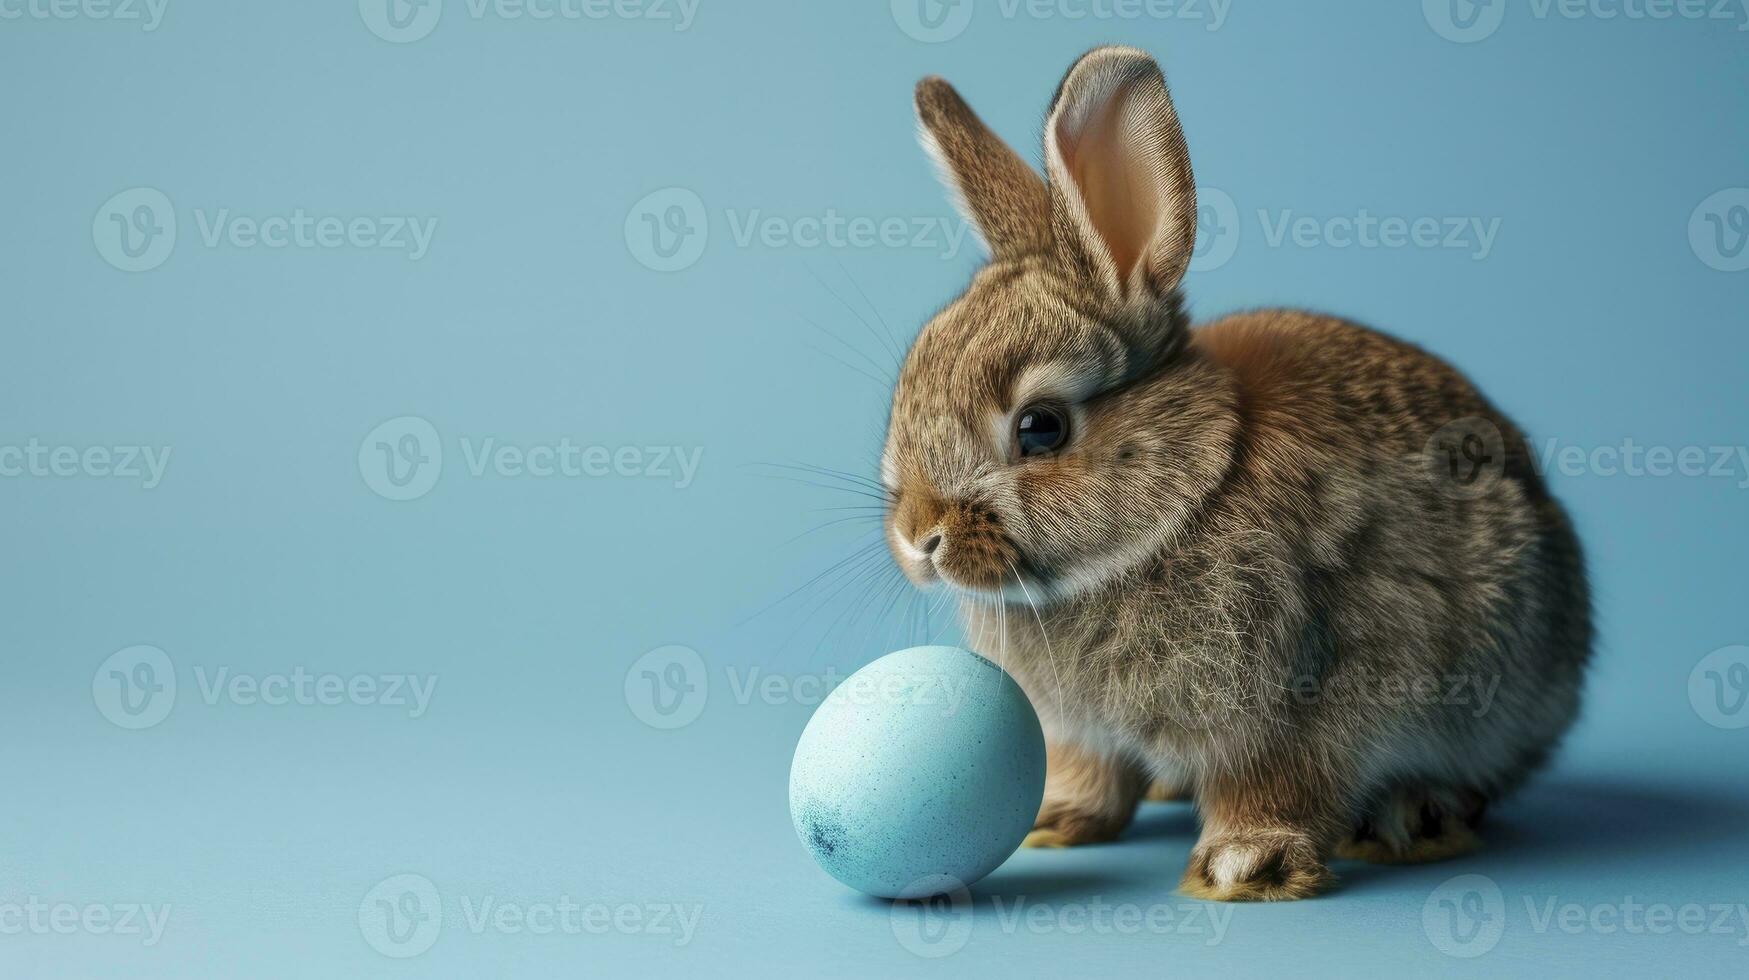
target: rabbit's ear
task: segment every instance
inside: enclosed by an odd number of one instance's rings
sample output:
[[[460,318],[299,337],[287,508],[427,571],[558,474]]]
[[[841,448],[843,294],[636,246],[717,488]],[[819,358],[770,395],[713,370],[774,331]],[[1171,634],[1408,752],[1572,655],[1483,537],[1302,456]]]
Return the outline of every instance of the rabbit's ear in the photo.
[[[1050,241],[1050,206],[1044,180],[985,125],[947,82],[932,76],[919,82],[915,94],[920,143],[934,160],[962,215],[972,224],[994,258],[1005,258],[1047,249]]]
[[[1184,138],[1160,68],[1150,56],[1134,48],[1109,46],[1086,53],[1066,74],[1048,115],[1045,132],[1045,153],[1056,242],[1066,258],[1120,302],[1146,301],[1166,295],[1180,283],[1194,251],[1197,215],[1194,180]]]

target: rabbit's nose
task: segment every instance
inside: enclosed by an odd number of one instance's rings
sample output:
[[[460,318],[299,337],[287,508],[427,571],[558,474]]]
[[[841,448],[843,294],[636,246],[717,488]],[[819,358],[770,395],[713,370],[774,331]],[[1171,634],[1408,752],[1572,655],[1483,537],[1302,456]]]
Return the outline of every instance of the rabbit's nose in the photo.
[[[938,530],[932,530],[918,544],[919,550],[925,555],[932,555],[939,548],[943,541],[943,534]]]

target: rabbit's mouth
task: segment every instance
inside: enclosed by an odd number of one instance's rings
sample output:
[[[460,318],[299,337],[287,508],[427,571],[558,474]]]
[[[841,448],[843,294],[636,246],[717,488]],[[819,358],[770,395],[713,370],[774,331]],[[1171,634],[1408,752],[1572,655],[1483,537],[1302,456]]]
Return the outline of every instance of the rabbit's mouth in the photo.
[[[934,530],[916,542],[907,541],[895,531],[889,531],[889,541],[896,561],[909,580],[922,589],[942,587],[966,599],[985,603],[1042,605],[1058,591],[1054,576],[1026,557],[1007,535],[960,528],[957,533]]]
[[[1060,590],[1049,580],[1020,572],[1010,574],[995,588],[977,588],[958,585],[948,582],[949,588],[963,599],[989,606],[1007,606],[1030,607],[1041,610],[1047,607],[1059,594]]]

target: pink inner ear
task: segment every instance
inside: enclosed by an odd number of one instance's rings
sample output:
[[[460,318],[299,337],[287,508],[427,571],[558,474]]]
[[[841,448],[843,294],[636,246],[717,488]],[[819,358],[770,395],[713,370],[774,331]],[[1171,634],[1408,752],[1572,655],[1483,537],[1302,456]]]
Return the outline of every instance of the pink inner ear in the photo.
[[[1059,124],[1057,136],[1065,165],[1081,197],[1094,232],[1104,244],[1114,264],[1120,290],[1127,292],[1137,267],[1149,259],[1148,251],[1157,229],[1162,206],[1159,183],[1147,165],[1147,148],[1133,146],[1129,135],[1145,129],[1124,123],[1132,82],[1124,82],[1080,121],[1081,125],[1073,131],[1067,114]]]

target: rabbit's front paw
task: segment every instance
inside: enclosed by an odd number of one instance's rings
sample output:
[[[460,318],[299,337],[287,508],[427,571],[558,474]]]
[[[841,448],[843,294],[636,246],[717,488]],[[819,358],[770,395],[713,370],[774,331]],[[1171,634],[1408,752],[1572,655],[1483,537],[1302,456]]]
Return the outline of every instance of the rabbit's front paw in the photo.
[[[1201,899],[1219,901],[1275,901],[1303,899],[1319,893],[1333,880],[1310,836],[1288,828],[1231,831],[1200,842],[1193,851],[1180,888],[1184,894]]]
[[[1148,781],[1142,770],[1129,760],[1066,743],[1051,743],[1047,749],[1047,781],[1042,804],[1033,830],[1024,841],[1025,847],[1058,848],[1113,841],[1129,824]]]
[[[1031,848],[1061,848],[1114,841],[1129,822],[1129,814],[1114,816],[1087,811],[1065,803],[1057,803],[1047,800],[1035,823],[1035,827],[1024,840],[1023,846]]]
[[[1144,797],[1145,800],[1155,802],[1174,802],[1189,801],[1193,799],[1193,793],[1185,782],[1177,780],[1171,781],[1156,779],[1150,785]]]

